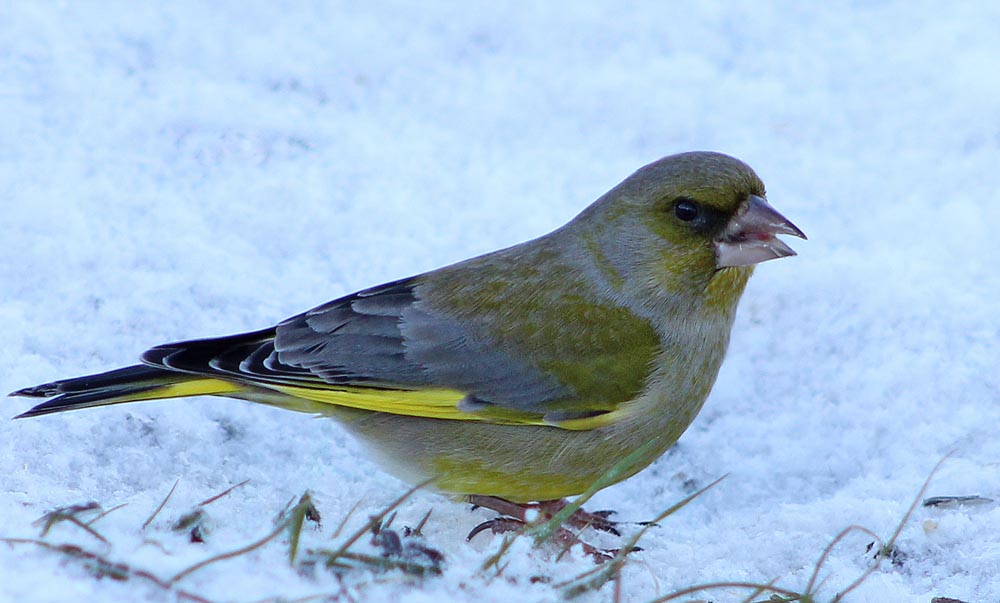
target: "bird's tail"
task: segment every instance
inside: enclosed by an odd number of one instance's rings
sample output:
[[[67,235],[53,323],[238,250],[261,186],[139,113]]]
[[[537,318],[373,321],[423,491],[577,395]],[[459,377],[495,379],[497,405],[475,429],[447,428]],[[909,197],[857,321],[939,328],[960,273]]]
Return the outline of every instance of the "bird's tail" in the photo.
[[[51,398],[14,418],[24,418],[77,409],[137,401],[203,395],[231,395],[244,389],[242,385],[206,376],[166,370],[151,366],[137,365],[93,375],[56,381],[12,392],[12,396]]]

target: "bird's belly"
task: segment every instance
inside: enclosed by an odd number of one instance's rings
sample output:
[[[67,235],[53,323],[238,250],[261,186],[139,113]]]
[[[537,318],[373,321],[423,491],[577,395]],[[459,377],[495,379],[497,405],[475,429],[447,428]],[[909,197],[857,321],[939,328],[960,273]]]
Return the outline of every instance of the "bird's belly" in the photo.
[[[433,419],[374,412],[350,410],[335,415],[347,429],[369,445],[377,460],[389,472],[410,483],[433,479],[429,487],[453,495],[478,494],[496,496],[516,502],[548,500],[580,494],[615,467],[617,472],[614,482],[624,480],[647,466],[672,446],[694,417],[701,405],[701,400],[692,408],[672,408],[678,412],[650,414],[644,413],[616,424],[586,431],[573,431],[550,426],[500,425],[483,422]],[[626,467],[616,467],[624,459],[649,443]]]

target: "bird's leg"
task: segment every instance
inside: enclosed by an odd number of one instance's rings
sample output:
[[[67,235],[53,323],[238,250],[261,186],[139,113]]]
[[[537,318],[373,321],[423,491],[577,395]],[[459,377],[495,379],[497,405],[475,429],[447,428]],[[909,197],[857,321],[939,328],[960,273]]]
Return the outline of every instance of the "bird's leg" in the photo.
[[[532,509],[537,509],[540,503],[515,503],[499,497],[483,495],[470,495],[465,499],[475,507],[482,507],[495,511],[508,518],[515,519],[523,523],[528,523],[528,511]]]

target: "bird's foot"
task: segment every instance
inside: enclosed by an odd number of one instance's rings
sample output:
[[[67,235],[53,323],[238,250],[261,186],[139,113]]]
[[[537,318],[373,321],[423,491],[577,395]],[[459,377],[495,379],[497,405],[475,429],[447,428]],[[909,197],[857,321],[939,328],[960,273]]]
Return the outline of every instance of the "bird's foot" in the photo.
[[[548,522],[569,503],[564,499],[553,500],[531,503],[515,503],[498,497],[479,495],[471,495],[466,499],[476,507],[488,508],[501,514],[501,516],[481,523],[471,530],[467,537],[467,542],[483,531],[489,530],[495,534],[499,534],[520,531],[527,525]],[[578,534],[567,528],[574,528],[578,532],[588,527],[618,535],[617,523],[608,519],[615,511],[588,512],[578,508],[554,533],[554,539],[567,548],[577,543],[581,544],[585,553],[593,557],[596,562],[603,562],[611,559],[618,553],[618,549],[601,549],[579,540]]]

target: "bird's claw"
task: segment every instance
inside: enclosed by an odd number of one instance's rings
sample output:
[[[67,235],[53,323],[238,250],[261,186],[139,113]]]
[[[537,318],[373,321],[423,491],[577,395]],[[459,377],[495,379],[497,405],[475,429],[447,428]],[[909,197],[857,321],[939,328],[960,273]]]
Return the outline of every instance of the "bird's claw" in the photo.
[[[486,530],[490,530],[494,534],[502,534],[522,530],[526,524],[524,521],[510,517],[498,517],[482,522],[473,528],[466,537],[466,541],[469,542],[480,533]]]

